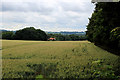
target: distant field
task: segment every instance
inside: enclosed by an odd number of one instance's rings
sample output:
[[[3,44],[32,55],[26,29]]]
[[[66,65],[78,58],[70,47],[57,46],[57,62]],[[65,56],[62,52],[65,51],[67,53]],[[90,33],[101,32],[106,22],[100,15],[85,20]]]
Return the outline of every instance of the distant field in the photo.
[[[118,56],[112,54],[94,45],[94,44],[87,41],[31,41],[13,40],[2,40],[2,62],[3,78],[89,78],[93,77],[100,73],[104,75],[104,74],[111,73],[114,75],[114,73],[113,72],[110,73],[110,72],[104,73],[104,70],[108,70],[106,69],[113,70],[110,68],[112,68],[118,64]]]

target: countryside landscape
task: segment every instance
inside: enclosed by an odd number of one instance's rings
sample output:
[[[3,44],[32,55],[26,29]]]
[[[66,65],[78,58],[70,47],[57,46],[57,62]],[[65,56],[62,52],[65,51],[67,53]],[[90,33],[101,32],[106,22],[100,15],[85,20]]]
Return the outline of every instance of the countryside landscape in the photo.
[[[91,3],[89,1],[89,4],[94,4],[94,9],[87,25],[85,26],[86,30],[82,31],[67,31],[63,30],[59,31],[48,31],[38,28],[36,28],[36,26],[23,27],[16,30],[12,30],[5,28],[5,27],[0,30],[2,32],[1,35],[2,48],[0,49],[2,52],[2,79],[5,80],[13,79],[34,80],[51,80],[55,79],[55,80],[59,79],[82,80],[82,79],[89,80],[119,80],[120,78],[120,20],[119,22],[120,16],[120,12],[119,10],[120,6],[120,2],[115,2],[107,3],[108,2],[101,3],[103,2]],[[5,9],[4,6],[3,4],[3,9]]]

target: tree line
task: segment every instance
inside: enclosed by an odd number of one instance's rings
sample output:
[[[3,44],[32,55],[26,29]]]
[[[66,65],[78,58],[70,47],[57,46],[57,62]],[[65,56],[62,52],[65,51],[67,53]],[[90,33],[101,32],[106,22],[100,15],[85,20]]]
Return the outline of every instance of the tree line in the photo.
[[[120,2],[117,3],[95,3],[96,7],[95,8],[94,13],[93,13],[91,18],[89,18],[89,24],[87,26],[87,31],[86,33],[89,41],[93,42],[97,45],[102,47],[103,48],[110,50],[110,49],[117,50],[118,53],[115,54],[119,54],[120,52],[119,53],[120,45],[120,19],[119,21],[120,17]]]
[[[84,35],[78,35],[74,34],[68,35],[56,34],[47,34],[49,39],[51,37],[56,38],[57,41],[74,41],[87,40],[87,37]]]
[[[34,27],[30,27],[26,28],[19,30],[15,32],[11,31],[8,31],[2,32],[2,39],[6,39],[15,40],[39,40],[46,41],[47,39],[47,34],[43,31],[39,29],[35,29]]]
[[[47,34],[43,31],[39,29],[35,29],[34,27],[26,27],[28,28],[21,29],[15,32],[13,31],[6,31],[2,32],[2,39],[17,40],[37,40],[46,41],[50,38],[54,38],[58,41],[75,41],[82,40],[86,40],[86,36],[84,35],[81,36],[80,34],[80,36],[78,35],[73,34],[69,35],[55,34]]]

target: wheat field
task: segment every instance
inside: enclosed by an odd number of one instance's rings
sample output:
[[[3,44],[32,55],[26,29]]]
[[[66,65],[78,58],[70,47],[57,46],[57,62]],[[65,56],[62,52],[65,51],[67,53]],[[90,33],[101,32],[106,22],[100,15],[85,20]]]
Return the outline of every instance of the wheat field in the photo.
[[[119,63],[117,61],[119,57],[104,50],[96,46],[92,43],[88,41],[34,41],[16,40],[2,40],[2,77],[5,78],[37,78],[35,77],[42,78],[90,78],[96,75],[95,72],[95,70],[99,70],[96,72],[102,73],[101,70],[108,69],[108,67],[104,67],[107,66],[114,67],[114,66]],[[100,64],[105,65],[101,67],[98,67],[98,63],[100,66]]]

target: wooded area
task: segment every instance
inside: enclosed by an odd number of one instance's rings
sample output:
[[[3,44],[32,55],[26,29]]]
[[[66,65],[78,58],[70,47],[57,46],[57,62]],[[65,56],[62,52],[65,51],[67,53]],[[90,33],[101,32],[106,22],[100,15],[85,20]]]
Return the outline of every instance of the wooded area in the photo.
[[[35,29],[34,27],[30,27],[26,28],[19,30],[14,33],[13,31],[7,31],[2,33],[2,39],[7,39],[20,40],[39,40],[46,41],[47,40],[47,36],[45,32],[39,29]]]
[[[77,35],[76,34],[64,35],[59,33],[59,34],[56,33],[55,35],[54,33],[52,34],[53,33],[48,34],[43,31],[39,29],[35,29],[34,27],[29,27],[22,29],[15,32],[13,31],[3,31],[2,35],[2,39],[17,40],[36,40],[45,41],[49,39],[50,38],[54,38],[58,41],[73,41],[86,40],[87,39],[84,33],[84,36],[83,34]]]
[[[120,2],[116,3],[98,3],[94,4],[96,5],[94,13],[93,13],[91,18],[89,20],[89,24],[87,26],[87,31],[86,33],[89,41],[94,42],[95,44],[103,47],[110,50],[110,49],[114,49],[113,51],[115,52],[114,50],[118,50],[119,50],[120,48],[120,19],[119,21],[120,17]],[[118,51],[117,52],[116,54],[120,54],[119,53]]]

